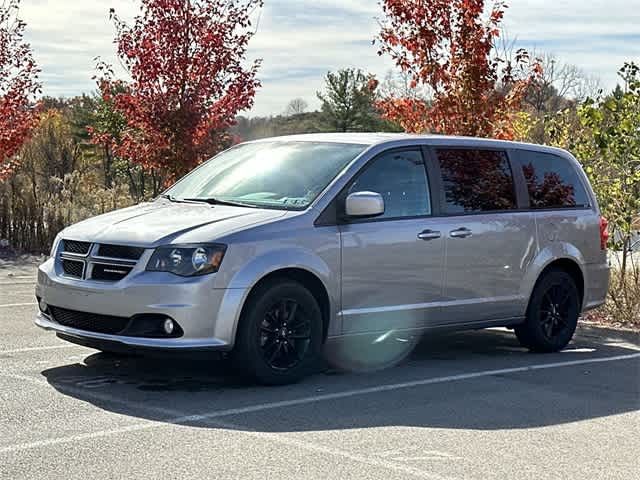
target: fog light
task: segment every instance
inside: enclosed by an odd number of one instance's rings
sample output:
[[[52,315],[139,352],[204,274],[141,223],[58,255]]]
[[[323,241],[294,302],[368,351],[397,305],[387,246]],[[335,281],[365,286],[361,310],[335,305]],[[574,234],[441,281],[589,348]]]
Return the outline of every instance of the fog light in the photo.
[[[41,312],[46,312],[48,307],[47,303],[43,300],[40,300],[39,303],[39,308]]]
[[[163,324],[164,332],[168,335],[172,334],[175,328],[175,327],[174,323],[172,319],[166,319]]]

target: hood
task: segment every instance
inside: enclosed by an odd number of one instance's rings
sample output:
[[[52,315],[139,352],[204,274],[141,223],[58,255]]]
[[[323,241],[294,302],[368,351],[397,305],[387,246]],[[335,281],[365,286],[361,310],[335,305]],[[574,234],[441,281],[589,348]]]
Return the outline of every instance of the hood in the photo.
[[[224,235],[247,226],[270,221],[285,216],[285,211],[194,203],[173,203],[166,199],[118,210],[91,218],[66,228],[61,236],[69,239],[99,243],[109,243],[153,247],[164,244],[175,243],[211,242]]]

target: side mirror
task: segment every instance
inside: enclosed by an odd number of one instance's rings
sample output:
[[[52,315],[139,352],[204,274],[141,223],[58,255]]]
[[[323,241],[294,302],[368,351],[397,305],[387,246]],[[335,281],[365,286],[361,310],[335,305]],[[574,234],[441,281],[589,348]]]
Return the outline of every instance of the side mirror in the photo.
[[[378,193],[366,191],[351,193],[346,199],[345,210],[347,216],[352,217],[374,217],[384,214],[385,210],[384,198]]]

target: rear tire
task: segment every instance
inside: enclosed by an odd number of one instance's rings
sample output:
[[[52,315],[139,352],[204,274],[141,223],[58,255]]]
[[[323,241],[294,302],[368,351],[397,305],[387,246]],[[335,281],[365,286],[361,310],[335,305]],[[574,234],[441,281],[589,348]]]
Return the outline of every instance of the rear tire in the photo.
[[[538,280],[531,297],[527,311],[525,324],[515,326],[515,333],[521,345],[534,352],[556,352],[565,348],[571,340],[575,332],[581,308],[579,291],[572,277],[565,271],[553,268]]]
[[[238,328],[236,343],[231,358],[236,369],[260,383],[270,385],[281,385],[297,382],[312,372],[320,356],[323,340],[322,317],[321,310],[314,296],[302,285],[294,281],[282,279],[267,283],[251,294],[243,310]]]

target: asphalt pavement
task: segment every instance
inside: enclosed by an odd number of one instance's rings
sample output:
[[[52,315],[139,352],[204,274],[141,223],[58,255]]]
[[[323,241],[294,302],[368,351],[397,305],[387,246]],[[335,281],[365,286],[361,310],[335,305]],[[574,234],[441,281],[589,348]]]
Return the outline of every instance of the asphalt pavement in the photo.
[[[510,331],[500,329],[432,335],[421,342],[407,360],[392,369],[369,374],[319,373],[293,387],[259,387],[233,377],[224,361],[203,358],[197,360],[118,357],[65,343],[33,325],[35,271],[32,266],[4,264],[0,270],[0,479],[174,479],[474,479],[640,479],[640,340],[636,334],[583,326],[569,348],[560,354],[534,355],[521,348]]]

